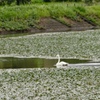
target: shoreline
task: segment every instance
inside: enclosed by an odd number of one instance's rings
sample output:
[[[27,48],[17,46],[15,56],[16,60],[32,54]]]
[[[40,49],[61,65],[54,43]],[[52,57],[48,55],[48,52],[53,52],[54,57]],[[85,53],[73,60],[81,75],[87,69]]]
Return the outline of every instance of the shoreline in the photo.
[[[54,30],[56,31],[52,31],[40,30],[36,30],[32,29],[28,30],[24,30],[10,31],[0,31],[0,35],[16,34],[24,33],[35,34],[40,33],[44,33],[48,32],[46,33],[51,32],[65,32],[76,31],[80,31],[93,30],[100,29],[99,27],[96,27],[92,28],[87,28],[77,29],[71,28],[68,30],[64,30],[62,31],[63,30],[59,31]]]
[[[51,29],[53,30],[40,29],[32,28],[25,30],[27,29],[23,30],[9,30],[11,31],[4,30],[0,31],[0,35],[16,34],[25,33],[34,34],[41,33],[54,32],[65,32],[76,31],[80,31],[93,30],[100,29],[100,27],[98,26],[95,26],[91,27],[83,27],[77,28],[79,27],[71,28],[67,28],[63,30],[62,29],[56,30]]]

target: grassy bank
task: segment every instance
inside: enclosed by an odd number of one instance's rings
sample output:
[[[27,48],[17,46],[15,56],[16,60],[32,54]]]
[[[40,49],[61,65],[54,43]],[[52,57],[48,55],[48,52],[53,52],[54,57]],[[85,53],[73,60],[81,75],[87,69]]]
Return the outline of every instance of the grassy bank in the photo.
[[[63,17],[65,17],[69,18],[73,20],[80,21],[80,16],[81,16],[97,25],[100,25],[100,19],[99,21],[100,15],[100,6],[98,5],[88,6],[84,6],[84,4],[76,3],[77,4],[70,3],[72,4],[68,3],[70,4],[62,3],[46,3],[41,4],[28,5],[14,6],[10,6],[12,7],[8,6],[0,7],[0,28],[1,32],[3,30],[21,30],[30,29],[32,27],[38,27],[38,23],[42,17],[51,17],[61,21],[62,23],[63,21]]]

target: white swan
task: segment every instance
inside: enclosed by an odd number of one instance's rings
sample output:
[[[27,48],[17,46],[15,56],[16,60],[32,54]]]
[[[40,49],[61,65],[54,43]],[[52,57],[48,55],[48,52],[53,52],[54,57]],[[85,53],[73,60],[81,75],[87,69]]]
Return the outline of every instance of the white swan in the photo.
[[[68,63],[67,63],[63,61],[60,62],[60,55],[57,55],[58,59],[58,61],[55,66],[58,68],[66,68],[67,65],[68,67]]]

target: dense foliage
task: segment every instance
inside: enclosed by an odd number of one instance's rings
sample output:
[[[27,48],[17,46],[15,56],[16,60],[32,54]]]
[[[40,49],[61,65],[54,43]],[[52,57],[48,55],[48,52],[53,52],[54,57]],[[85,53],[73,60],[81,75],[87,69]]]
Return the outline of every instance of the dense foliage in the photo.
[[[81,0],[43,0],[46,2],[53,2],[51,1],[56,2],[60,2],[67,1],[72,2],[83,1]]]
[[[6,4],[11,5],[12,3],[16,3],[17,5],[22,4],[24,4],[30,2],[32,0],[0,0],[0,5],[5,5]]]
[[[85,4],[86,3],[90,4],[93,3],[93,0],[85,0]]]
[[[45,17],[50,17],[54,18],[63,22],[63,17],[67,17],[73,20],[79,20],[79,16],[76,14],[79,14],[88,20],[98,25],[100,25],[100,7],[99,5],[91,6],[82,6],[82,4],[76,3],[76,4],[74,3],[69,3],[67,7],[66,4],[66,3],[50,3],[48,4],[39,4],[29,5],[13,6],[8,7],[10,6],[8,6],[0,7],[0,30],[4,29],[7,30],[22,30],[27,29],[34,26],[35,24],[36,26],[40,19],[40,18]],[[61,5],[63,4],[63,6]],[[73,5],[75,4],[75,6]]]
[[[15,4],[20,5],[21,4],[32,3],[36,3],[49,2],[84,2],[89,4],[94,2],[92,1],[99,2],[99,0],[0,0],[0,5],[4,5],[9,4],[7,5]]]

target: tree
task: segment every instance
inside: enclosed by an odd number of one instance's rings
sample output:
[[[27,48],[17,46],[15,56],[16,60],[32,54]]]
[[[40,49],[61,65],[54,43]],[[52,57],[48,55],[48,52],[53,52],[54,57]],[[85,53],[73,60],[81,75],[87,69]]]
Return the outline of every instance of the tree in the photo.
[[[44,2],[50,2],[52,0],[44,0]]]
[[[16,4],[18,5],[23,4],[25,4],[31,1],[32,0],[16,0]]]
[[[7,0],[7,4],[10,5],[12,4],[10,3],[12,3],[16,0]]]
[[[0,0],[0,5],[6,5],[6,4],[10,5],[14,2],[16,2],[17,5],[29,3],[31,0]]]
[[[95,0],[96,2],[100,2],[100,0]]]
[[[16,4],[19,5],[20,5],[20,0],[16,0]]]
[[[8,4],[9,5],[15,1],[16,0],[0,0],[0,5],[4,5]]]
[[[85,0],[85,3],[89,5],[93,3],[93,0]]]

